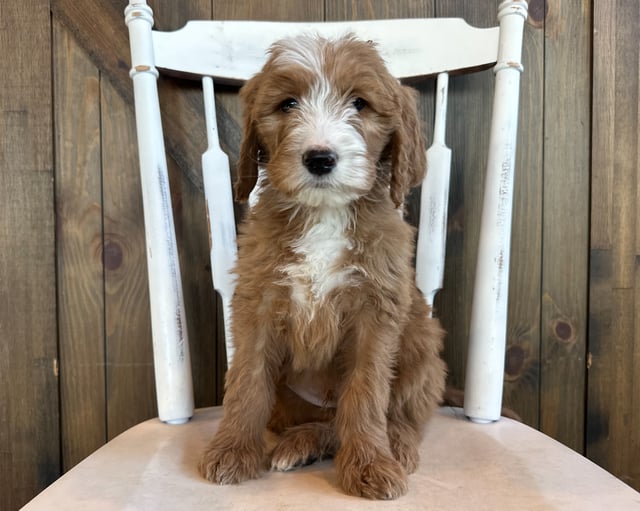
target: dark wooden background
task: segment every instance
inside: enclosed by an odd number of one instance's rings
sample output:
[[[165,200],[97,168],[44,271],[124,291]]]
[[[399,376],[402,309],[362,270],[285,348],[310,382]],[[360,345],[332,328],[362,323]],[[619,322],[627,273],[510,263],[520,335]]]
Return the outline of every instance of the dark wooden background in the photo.
[[[155,415],[146,267],[127,40],[122,0],[11,0],[0,3],[0,356],[0,510],[14,510],[94,450],[131,425]],[[640,3],[627,0],[531,0],[525,40],[516,188],[505,391],[505,402],[529,423],[594,460],[636,488],[640,486],[640,304],[640,225],[638,221],[639,45]],[[205,145],[200,94],[192,83],[163,79],[160,85],[190,335],[197,406],[211,405],[220,401],[223,360],[218,306],[211,285],[199,155]],[[490,71],[475,77],[452,77],[447,142],[454,149],[445,287],[437,300],[437,311],[448,332],[446,354],[452,385],[462,386],[482,191],[492,78]],[[159,29],[177,29],[189,18],[303,20],[324,20],[457,15],[480,27],[495,24],[498,0],[279,0],[152,0]],[[235,162],[240,136],[236,90],[218,91],[218,113],[224,148]],[[425,120],[433,116],[433,81],[419,84]]]

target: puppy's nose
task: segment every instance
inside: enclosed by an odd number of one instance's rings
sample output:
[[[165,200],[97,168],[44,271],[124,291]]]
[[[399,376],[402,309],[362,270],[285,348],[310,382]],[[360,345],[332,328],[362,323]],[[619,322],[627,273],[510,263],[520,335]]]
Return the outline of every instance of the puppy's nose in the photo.
[[[335,167],[337,163],[338,157],[335,152],[325,149],[312,149],[304,153],[303,158],[303,164],[309,171],[311,173],[315,175],[322,175],[330,173]]]

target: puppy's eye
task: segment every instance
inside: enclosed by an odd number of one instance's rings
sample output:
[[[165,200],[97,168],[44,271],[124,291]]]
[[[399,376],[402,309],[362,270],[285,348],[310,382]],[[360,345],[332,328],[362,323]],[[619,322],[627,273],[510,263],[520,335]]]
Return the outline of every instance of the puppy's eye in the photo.
[[[362,110],[367,106],[367,101],[360,97],[358,97],[354,99],[352,103],[354,107],[357,111],[361,111]]]
[[[291,111],[293,109],[297,108],[299,104],[297,100],[294,98],[288,98],[283,101],[282,102],[279,107],[282,112],[287,113]]]

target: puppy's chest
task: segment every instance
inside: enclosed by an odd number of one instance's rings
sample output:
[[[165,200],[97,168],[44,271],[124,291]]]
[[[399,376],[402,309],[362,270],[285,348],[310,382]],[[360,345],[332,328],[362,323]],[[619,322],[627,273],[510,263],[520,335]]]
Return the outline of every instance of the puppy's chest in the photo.
[[[329,210],[317,214],[308,227],[290,246],[294,259],[282,266],[281,271],[285,277],[283,283],[290,286],[292,303],[311,312],[317,306],[323,303],[333,290],[346,286],[354,285],[354,276],[356,269],[350,262],[350,253],[353,249],[353,242],[348,232],[349,217],[345,212]]]

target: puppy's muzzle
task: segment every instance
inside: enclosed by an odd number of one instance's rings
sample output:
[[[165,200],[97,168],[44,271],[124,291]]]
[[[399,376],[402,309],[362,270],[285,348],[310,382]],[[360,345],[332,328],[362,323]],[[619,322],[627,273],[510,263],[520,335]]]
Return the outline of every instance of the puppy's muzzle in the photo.
[[[304,165],[310,173],[315,175],[320,176],[330,173],[335,169],[338,159],[338,155],[333,151],[326,149],[312,149],[305,152],[302,159]]]

